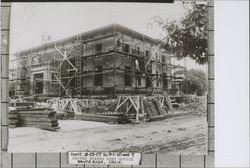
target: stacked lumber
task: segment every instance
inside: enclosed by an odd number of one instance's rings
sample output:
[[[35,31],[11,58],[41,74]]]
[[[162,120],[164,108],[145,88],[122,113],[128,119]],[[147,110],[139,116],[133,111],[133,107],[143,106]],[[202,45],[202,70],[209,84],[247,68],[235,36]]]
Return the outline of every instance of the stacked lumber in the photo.
[[[9,127],[12,128],[16,128],[18,125],[19,120],[18,119],[18,115],[17,110],[11,110],[9,113]]]
[[[76,117],[75,112],[71,111],[67,111],[65,114],[66,118],[71,120],[75,119],[75,115]]]
[[[34,108],[34,102],[12,102],[8,105],[10,105],[10,107],[15,107],[17,109],[27,109]]]
[[[63,112],[57,112],[53,115],[58,119],[62,119],[60,120],[65,119],[65,113]]]
[[[33,127],[40,128],[42,129],[55,131],[55,130],[59,129],[58,119],[54,116],[56,112],[46,108],[42,108],[44,109],[22,109],[18,110],[19,122],[20,126],[27,127]]]
[[[148,120],[149,122],[162,120],[170,118],[184,116],[189,115],[193,115],[190,113],[179,113],[175,114],[166,114],[155,116],[150,117]]]
[[[150,99],[144,99],[143,102],[144,106],[144,110],[148,117],[153,116],[164,115],[165,113],[165,112],[161,106],[161,105],[158,99],[154,98]]]

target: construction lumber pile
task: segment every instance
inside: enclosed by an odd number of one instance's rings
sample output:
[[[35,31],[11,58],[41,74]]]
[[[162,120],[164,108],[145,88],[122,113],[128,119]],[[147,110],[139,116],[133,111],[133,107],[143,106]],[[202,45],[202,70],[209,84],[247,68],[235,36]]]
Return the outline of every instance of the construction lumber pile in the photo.
[[[18,126],[19,122],[17,110],[11,110],[9,113],[9,127],[12,128],[16,128]]]
[[[54,131],[58,129],[59,129],[58,119],[54,115],[56,112],[46,108],[40,109],[22,109],[18,110],[19,122],[20,126],[23,127],[34,127],[43,129],[48,130]]]
[[[65,114],[65,118],[72,120],[75,119],[75,115],[76,117],[75,112],[71,111],[67,111]]]
[[[17,110],[20,109],[29,109],[34,108],[34,102],[27,102],[23,101],[25,102],[10,102],[9,106],[11,107],[15,107]]]
[[[165,115],[153,116],[148,119],[149,122],[157,121],[166,119],[176,117],[182,116],[189,115],[188,113],[179,113],[175,114],[169,114]]]
[[[166,113],[163,109],[161,104],[160,104],[159,100],[155,99],[157,98],[154,98],[150,99],[144,99],[143,104],[144,102],[145,109],[144,107],[145,113],[149,116],[147,117],[153,116],[166,114]]]
[[[63,112],[56,112],[54,115],[54,117],[58,118],[56,119],[61,119],[61,120],[65,119],[65,115],[67,115]]]
[[[119,113],[122,113],[128,118],[132,121],[138,122],[142,121],[144,122],[152,119],[154,120],[158,120],[163,119],[168,115],[169,115],[173,108],[170,100],[168,96],[164,95],[166,96],[121,96],[118,101],[115,111]]]

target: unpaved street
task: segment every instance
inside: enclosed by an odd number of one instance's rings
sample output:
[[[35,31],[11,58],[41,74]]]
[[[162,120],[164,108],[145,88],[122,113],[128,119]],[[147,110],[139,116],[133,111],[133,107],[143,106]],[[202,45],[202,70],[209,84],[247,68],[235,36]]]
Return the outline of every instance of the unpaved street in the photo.
[[[96,122],[75,120],[59,120],[60,129],[56,132],[48,131],[35,128],[21,127],[10,129],[9,152],[63,152],[76,150],[85,151],[139,151],[147,153],[156,152],[167,152],[170,154],[206,154],[207,128],[206,117],[199,115],[188,115],[185,116],[167,119],[165,120],[142,124],[124,124],[124,125],[100,123]]]

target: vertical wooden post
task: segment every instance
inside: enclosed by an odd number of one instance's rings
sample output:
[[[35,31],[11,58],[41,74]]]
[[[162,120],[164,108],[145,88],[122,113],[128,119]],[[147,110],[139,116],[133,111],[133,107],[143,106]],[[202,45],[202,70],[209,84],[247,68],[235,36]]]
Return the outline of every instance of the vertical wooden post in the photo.
[[[141,108],[143,119],[143,123],[145,123],[145,114],[143,100],[144,100],[144,96],[141,96]]]
[[[140,96],[136,96],[136,102],[135,100],[136,110],[136,122],[139,122],[139,118],[140,106]]]
[[[207,23],[208,39],[208,87],[208,92],[207,107],[208,105],[207,112],[208,116],[214,116],[214,91],[214,81],[215,77],[214,76],[214,0],[208,0],[208,4],[207,15],[208,19]],[[214,153],[214,124],[210,124],[215,122],[209,120],[214,120],[214,118],[212,118],[208,117],[208,153],[209,155],[213,155]]]
[[[2,155],[2,151],[7,151],[8,141],[9,136],[8,133],[8,114],[9,108],[8,110],[9,104],[9,40],[10,22],[11,4],[9,3],[1,3],[1,35],[0,39],[1,43],[1,57],[0,62],[1,66],[0,70],[1,76],[0,89],[1,87],[1,94],[0,98],[1,102],[1,113],[0,118],[1,122],[0,127],[0,132],[1,136],[0,141],[1,149],[1,153]]]
[[[116,96],[116,83],[117,85],[116,80],[116,70],[117,72],[116,63],[116,48],[117,50],[116,45],[116,24],[114,24],[114,69],[113,78],[114,82],[113,80],[114,90],[114,96]]]

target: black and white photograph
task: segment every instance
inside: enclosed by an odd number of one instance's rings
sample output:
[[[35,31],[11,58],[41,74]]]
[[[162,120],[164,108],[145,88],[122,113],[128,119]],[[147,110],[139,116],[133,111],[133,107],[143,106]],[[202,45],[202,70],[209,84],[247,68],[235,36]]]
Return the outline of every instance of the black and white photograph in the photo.
[[[9,133],[8,152],[18,153],[29,152],[105,151],[120,152],[161,153],[176,155],[207,155],[208,149],[208,123],[207,102],[209,89],[208,84],[208,18],[206,1],[174,1],[174,3],[148,3],[76,2],[72,3],[68,2],[50,3],[43,2],[21,3],[14,2],[11,7],[9,55],[9,108],[8,117]]]

